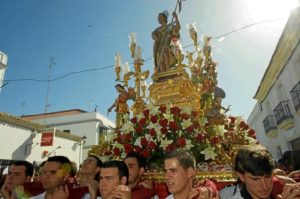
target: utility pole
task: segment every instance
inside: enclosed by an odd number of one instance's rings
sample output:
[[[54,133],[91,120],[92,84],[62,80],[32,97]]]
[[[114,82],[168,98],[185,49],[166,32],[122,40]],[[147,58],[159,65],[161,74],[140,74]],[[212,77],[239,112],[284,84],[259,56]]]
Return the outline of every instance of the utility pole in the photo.
[[[46,98],[45,105],[44,120],[44,126],[45,124],[47,111],[49,106],[48,102],[49,96],[50,86],[51,78],[51,74],[53,65],[55,65],[54,60],[54,58],[52,57],[50,58],[49,69],[48,82],[47,89]]]

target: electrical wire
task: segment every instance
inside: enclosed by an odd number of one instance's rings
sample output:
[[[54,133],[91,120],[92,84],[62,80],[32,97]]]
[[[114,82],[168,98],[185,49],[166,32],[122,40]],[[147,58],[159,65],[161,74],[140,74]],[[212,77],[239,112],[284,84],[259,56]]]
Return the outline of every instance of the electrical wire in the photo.
[[[43,79],[27,78],[13,79],[3,80],[3,82],[5,82],[0,88],[4,87],[5,86],[10,82],[20,82],[24,81],[43,82],[51,82],[63,79],[70,76],[83,73],[94,71],[104,70],[105,69],[112,68],[115,66],[113,65],[109,65],[107,66],[101,67],[88,69],[67,73],[58,77],[51,79]],[[280,18],[274,19],[261,21],[249,24],[240,28],[233,30],[221,35],[213,37],[210,38],[213,39],[219,39],[225,37],[234,33],[245,29],[259,24],[265,23],[269,23],[281,20],[287,17],[282,17]],[[183,46],[183,48],[187,48],[194,45],[195,44],[191,44],[189,45]],[[144,60],[144,62],[148,62],[148,61],[152,60],[152,58],[148,58]],[[199,44],[202,42],[201,41],[197,43]]]

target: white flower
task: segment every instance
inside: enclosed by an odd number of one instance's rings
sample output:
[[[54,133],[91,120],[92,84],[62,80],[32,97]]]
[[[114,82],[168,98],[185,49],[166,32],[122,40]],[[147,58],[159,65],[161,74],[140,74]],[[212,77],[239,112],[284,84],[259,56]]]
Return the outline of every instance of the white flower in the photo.
[[[170,123],[170,121],[174,121],[173,114],[163,114],[164,118],[168,120]]]
[[[201,117],[199,120],[199,124],[202,126],[204,126],[207,122],[208,121],[206,117]]]
[[[123,120],[125,121],[129,121],[130,119],[130,115],[127,113],[123,115]]]
[[[179,130],[178,132],[178,136],[181,137],[183,133],[182,130]]]
[[[114,133],[112,132],[108,133],[105,135],[105,141],[109,143],[111,143],[113,140],[114,139],[118,136]]]
[[[150,134],[146,134],[145,137],[149,142],[152,141],[156,144],[156,142]]]
[[[244,136],[244,139],[248,141],[249,145],[254,146],[255,146],[257,141],[253,138],[249,136]]]
[[[187,119],[189,120],[183,120],[181,124],[183,129],[185,129],[192,125],[191,119]]]
[[[157,123],[154,123],[150,122],[148,126],[145,128],[150,129],[155,129],[159,126],[161,126]]]
[[[143,117],[144,119],[144,115],[142,114],[138,114],[137,116],[136,114],[137,121],[140,121]]]
[[[191,147],[193,147],[192,143],[191,145],[192,141],[188,139],[186,139],[186,144],[185,148],[190,150]]]
[[[127,122],[124,124],[123,125],[121,129],[121,133],[123,134],[127,134],[133,131],[134,131],[133,124],[131,122]]]
[[[125,151],[122,152],[120,157],[122,158],[120,159],[125,159],[125,158],[127,154],[126,155]]]
[[[138,137],[135,141],[134,145],[138,146],[142,148],[141,141],[141,137]]]
[[[157,115],[159,112],[159,107],[158,106],[154,106],[154,104],[150,103],[149,103],[147,107],[149,110],[149,114],[152,115]]]
[[[170,110],[172,105],[171,103],[167,103],[166,106],[166,113],[169,114],[170,114]]]
[[[121,151],[124,150],[124,146],[121,144],[117,142],[113,143],[112,146],[114,146],[116,148],[120,149]]]
[[[224,129],[224,125],[216,125],[215,127],[214,125],[214,130],[217,136],[218,135],[219,135],[223,137],[225,132],[226,132],[225,127]]]
[[[160,147],[162,147],[164,151],[165,149],[166,151],[166,147],[170,144],[172,144],[173,141],[171,140],[166,139],[162,139],[161,142]]]
[[[210,159],[214,160],[217,155],[214,150],[214,147],[208,146],[208,147],[204,149],[204,150],[200,152],[201,154],[205,155],[205,160],[209,160]]]

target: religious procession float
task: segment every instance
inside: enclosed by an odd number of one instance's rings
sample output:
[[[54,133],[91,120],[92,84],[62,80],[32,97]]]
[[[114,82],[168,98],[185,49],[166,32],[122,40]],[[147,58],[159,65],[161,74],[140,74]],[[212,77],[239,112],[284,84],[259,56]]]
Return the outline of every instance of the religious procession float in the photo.
[[[124,158],[127,153],[134,151],[139,153],[147,159],[150,169],[147,175],[150,178],[158,181],[163,180],[163,176],[159,172],[163,167],[164,154],[177,148],[184,148],[190,150],[196,158],[198,170],[197,179],[211,178],[219,181],[234,180],[234,175],[232,171],[233,158],[240,146],[248,144],[256,144],[255,131],[249,127],[242,118],[226,115],[229,109],[222,106],[222,101],[225,97],[225,91],[218,86],[217,71],[217,63],[212,56],[211,36],[204,35],[202,41],[198,42],[198,33],[194,24],[188,24],[189,34],[193,42],[194,50],[190,52],[183,52],[180,40],[180,32],[181,26],[176,11],[179,6],[180,0],[172,14],[172,21],[168,23],[168,12],[159,13],[158,20],[160,26],[152,32],[153,45],[154,71],[151,75],[149,70],[143,70],[144,62],[141,47],[137,45],[135,33],[130,33],[129,49],[132,57],[134,70],[130,72],[128,63],[122,64],[120,54],[116,53],[115,58],[116,90],[120,94],[108,111],[116,110],[116,127],[114,133],[110,133],[102,138],[101,144],[93,147],[89,154],[114,158]],[[151,77],[153,82],[147,89],[145,81]],[[131,107],[127,105],[131,99],[133,103]]]

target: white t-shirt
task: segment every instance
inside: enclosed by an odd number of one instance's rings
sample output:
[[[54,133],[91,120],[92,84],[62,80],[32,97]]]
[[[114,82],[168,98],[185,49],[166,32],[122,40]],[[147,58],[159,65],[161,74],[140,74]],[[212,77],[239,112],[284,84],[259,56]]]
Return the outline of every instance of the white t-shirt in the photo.
[[[243,199],[243,198],[240,193],[241,189],[240,191],[240,186],[238,185],[232,185],[227,187],[226,187],[220,190],[219,194],[220,198],[221,199]]]
[[[174,199],[174,197],[172,193],[171,195],[167,196],[167,198],[165,199]]]

